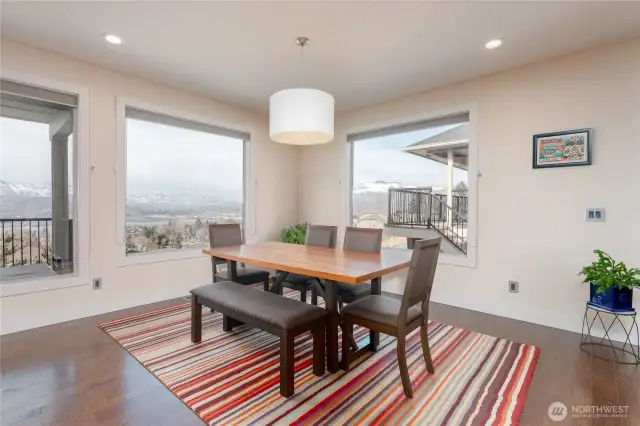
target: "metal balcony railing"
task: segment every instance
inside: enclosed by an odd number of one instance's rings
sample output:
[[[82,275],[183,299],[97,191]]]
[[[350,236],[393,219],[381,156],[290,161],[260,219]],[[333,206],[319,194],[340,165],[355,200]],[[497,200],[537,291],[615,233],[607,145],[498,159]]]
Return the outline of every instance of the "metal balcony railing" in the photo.
[[[433,229],[466,255],[467,247],[466,239],[468,198],[462,195],[453,195],[453,206],[449,206],[446,202],[446,196],[441,194],[434,194],[429,186],[428,188],[389,188],[387,226],[412,227],[423,227]]]
[[[13,218],[11,219],[0,219],[0,229],[2,237],[1,245],[2,249],[2,258],[0,262],[1,267],[9,267],[34,264],[46,264],[51,266],[53,261],[52,250],[52,218]]]

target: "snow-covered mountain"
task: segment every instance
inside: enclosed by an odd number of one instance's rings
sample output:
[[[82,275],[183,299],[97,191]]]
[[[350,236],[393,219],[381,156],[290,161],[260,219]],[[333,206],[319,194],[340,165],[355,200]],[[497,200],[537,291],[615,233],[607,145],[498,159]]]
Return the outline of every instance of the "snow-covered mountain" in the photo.
[[[175,216],[193,216],[212,217],[212,215],[231,213],[235,214],[242,211],[241,197],[230,187],[227,191],[220,191],[215,194],[181,193],[166,193],[157,191],[128,194],[127,199],[127,217],[145,217],[158,215]],[[41,217],[50,217],[52,208],[52,192],[51,187],[9,182],[0,179],[0,218]],[[72,186],[68,192],[72,194]],[[70,202],[74,199],[70,196]]]
[[[367,193],[387,193],[390,188],[400,188],[405,187],[401,184],[396,182],[374,181],[376,182],[365,182],[355,185],[354,184],[353,192],[354,194]]]
[[[387,215],[388,203],[388,194],[390,189],[401,188],[415,188],[418,186],[412,185],[404,185],[397,182],[376,181],[374,182],[365,182],[354,185],[352,199],[353,201],[352,210],[355,217],[365,213],[378,213],[383,215]],[[431,187],[432,191],[437,194],[445,194],[447,190],[443,187]]]
[[[150,204],[155,203],[160,204],[164,203],[169,204],[181,204],[189,206],[207,205],[223,203],[240,203],[237,191],[228,191],[215,194],[173,193],[174,194],[155,191],[151,193],[137,193],[127,194],[127,204]]]
[[[397,182],[376,181],[374,182],[364,182],[354,185],[352,198],[353,202],[352,210],[355,217],[365,213],[376,212],[382,214],[386,214],[388,203],[388,193],[390,189],[408,187]]]
[[[51,187],[17,183],[9,183],[0,179],[0,218],[30,217],[51,217]]]
[[[126,213],[128,220],[153,216],[172,216],[203,217],[211,217],[227,213],[241,214],[242,210],[242,202],[235,200],[238,194],[218,194],[214,195],[210,194],[191,194],[181,193],[169,194],[156,191],[152,193],[140,193],[128,195],[126,201]]]
[[[354,185],[353,192],[354,194],[377,193],[388,193],[389,190],[395,188],[418,188],[414,185],[406,185],[396,182],[374,181],[376,182],[366,182]],[[446,193],[446,188],[442,187],[430,187],[434,193]]]
[[[24,196],[43,197],[51,197],[51,188],[46,186],[39,186],[27,184],[11,183],[1,180],[0,181],[0,196],[20,195]]]

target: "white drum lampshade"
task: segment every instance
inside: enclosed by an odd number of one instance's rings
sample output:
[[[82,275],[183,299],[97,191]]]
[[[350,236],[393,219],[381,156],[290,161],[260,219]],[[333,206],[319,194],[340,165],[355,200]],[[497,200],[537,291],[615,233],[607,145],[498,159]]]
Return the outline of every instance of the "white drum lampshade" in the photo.
[[[270,136],[273,141],[286,144],[299,145],[310,145],[326,143],[332,141],[334,137],[334,97],[330,94],[320,90],[308,88],[293,88],[277,92],[270,97]]]

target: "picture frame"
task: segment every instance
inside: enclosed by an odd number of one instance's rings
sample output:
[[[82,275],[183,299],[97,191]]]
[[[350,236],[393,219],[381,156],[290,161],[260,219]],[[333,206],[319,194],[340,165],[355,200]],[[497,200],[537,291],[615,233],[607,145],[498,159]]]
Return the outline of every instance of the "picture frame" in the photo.
[[[557,132],[539,134],[533,135],[533,152],[532,165],[534,169],[558,167],[583,166],[591,165],[592,161],[591,149],[592,139],[592,129],[587,128]]]

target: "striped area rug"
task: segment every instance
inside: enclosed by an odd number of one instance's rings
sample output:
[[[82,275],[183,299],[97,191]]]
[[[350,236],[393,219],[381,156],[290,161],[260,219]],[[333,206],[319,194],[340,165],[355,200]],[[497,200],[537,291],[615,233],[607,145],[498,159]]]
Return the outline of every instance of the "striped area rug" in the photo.
[[[209,425],[305,425],[382,424],[405,425],[517,425],[539,354],[538,348],[433,322],[427,326],[436,375],[427,374],[421,350],[419,332],[412,333],[407,340],[407,357],[414,394],[414,399],[405,399],[397,366],[395,338],[381,334],[379,352],[356,359],[351,370],[317,377],[312,374],[312,341],[309,333],[297,337],[295,345],[295,395],[287,400],[279,395],[279,342],[276,337],[251,327],[241,326],[228,333],[222,332],[222,315],[203,310],[203,341],[197,345],[190,342],[190,303],[175,306],[101,324],[103,329]],[[368,330],[355,328],[356,340],[368,338]],[[299,293],[289,292],[287,297],[297,297]]]

